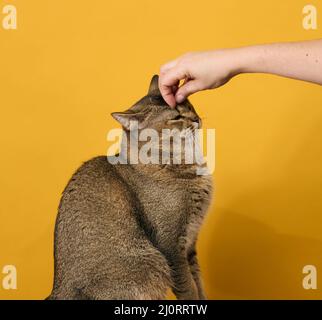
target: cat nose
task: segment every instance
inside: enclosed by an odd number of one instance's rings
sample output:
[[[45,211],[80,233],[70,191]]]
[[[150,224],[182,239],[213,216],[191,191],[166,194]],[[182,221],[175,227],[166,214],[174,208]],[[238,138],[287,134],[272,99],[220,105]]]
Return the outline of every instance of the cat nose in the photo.
[[[199,124],[200,118],[196,115],[191,115],[190,117],[191,121],[196,122],[198,122]]]
[[[194,122],[198,122],[199,121],[199,117],[198,117],[195,115],[191,116],[190,119]]]

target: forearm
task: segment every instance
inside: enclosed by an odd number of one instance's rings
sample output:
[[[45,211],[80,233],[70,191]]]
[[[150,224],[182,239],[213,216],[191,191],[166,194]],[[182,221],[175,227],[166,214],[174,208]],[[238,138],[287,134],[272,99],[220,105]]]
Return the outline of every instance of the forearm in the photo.
[[[279,43],[238,48],[236,49],[234,54],[236,63],[236,73],[268,73],[301,80],[312,82],[322,85],[322,40],[314,40],[310,41],[289,43]]]
[[[193,278],[197,287],[198,292],[198,296],[200,300],[206,300],[206,296],[203,287],[203,285],[201,277],[199,264],[198,261],[195,246],[195,244],[191,251],[188,254],[188,261],[190,266],[190,270]]]
[[[197,285],[191,273],[189,265],[187,259],[179,259],[173,264],[170,263],[171,269],[171,276],[173,284],[173,288],[172,289],[178,300],[183,300],[181,299],[188,300],[199,300],[199,295]]]
[[[160,74],[159,85],[160,91],[164,99],[171,107],[175,107],[176,103],[180,103],[186,99],[189,95],[202,90],[218,88],[226,83],[233,77],[242,73],[268,73],[315,83],[322,85],[322,39],[318,40],[288,43],[276,43],[272,44],[251,46],[239,48],[215,50],[202,52],[195,52],[189,53],[169,62],[161,67]],[[185,80],[183,84],[179,86],[181,80]]]

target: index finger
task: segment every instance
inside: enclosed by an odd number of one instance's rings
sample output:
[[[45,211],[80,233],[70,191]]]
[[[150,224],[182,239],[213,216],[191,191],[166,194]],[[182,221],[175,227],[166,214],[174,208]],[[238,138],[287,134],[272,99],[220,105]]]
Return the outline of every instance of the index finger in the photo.
[[[172,68],[160,74],[159,81],[159,88],[162,96],[169,106],[174,107],[176,106],[176,101],[173,90],[173,87],[177,86],[180,82],[180,80],[185,79],[185,74],[181,69],[177,68]]]

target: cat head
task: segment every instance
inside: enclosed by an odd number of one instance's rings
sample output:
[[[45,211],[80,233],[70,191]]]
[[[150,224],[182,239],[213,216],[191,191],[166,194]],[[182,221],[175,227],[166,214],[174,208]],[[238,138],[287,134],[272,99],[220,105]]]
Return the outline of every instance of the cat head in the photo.
[[[162,96],[159,90],[158,82],[159,78],[157,74],[152,77],[147,95],[140,100],[127,110],[122,112],[114,112],[111,114],[115,120],[117,120],[122,126],[125,131],[131,131],[131,124],[136,123],[139,130],[147,128],[156,130],[159,132],[163,129],[175,129],[182,130],[190,128],[196,129],[201,127],[201,119],[197,114],[191,103],[187,100],[173,108],[169,107],[162,97]]]

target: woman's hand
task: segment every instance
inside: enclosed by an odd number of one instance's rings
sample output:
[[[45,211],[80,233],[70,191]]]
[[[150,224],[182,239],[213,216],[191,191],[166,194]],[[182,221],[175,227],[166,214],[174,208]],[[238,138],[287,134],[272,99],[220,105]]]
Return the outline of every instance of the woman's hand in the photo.
[[[316,83],[322,85],[322,39],[309,41],[288,43],[280,43],[252,46],[233,49],[226,49],[203,52],[188,53],[162,66],[160,71],[159,86],[162,95],[164,99],[171,107],[175,107],[176,103],[180,103],[190,95],[198,91],[216,88],[226,83],[234,76],[241,73],[268,73],[290,78]],[[183,84],[179,86],[183,79]]]
[[[198,91],[216,88],[228,82],[232,77],[238,73],[238,65],[234,56],[234,50],[225,49],[205,52],[198,52],[188,53],[162,66],[160,71],[159,86],[162,96],[169,105],[173,107],[184,100],[190,95]],[[180,80],[184,80],[184,83],[179,87]]]

